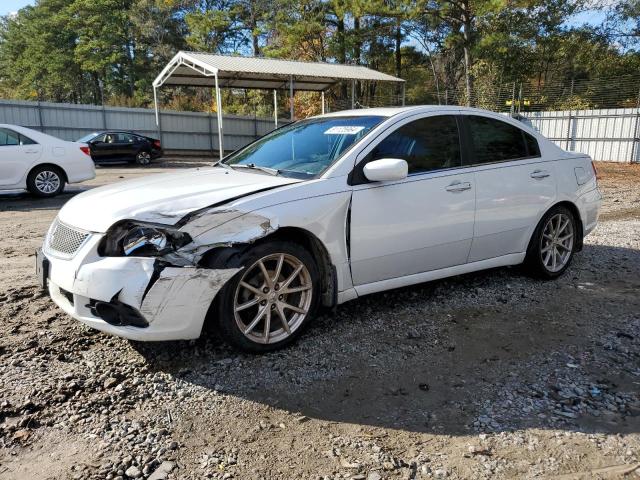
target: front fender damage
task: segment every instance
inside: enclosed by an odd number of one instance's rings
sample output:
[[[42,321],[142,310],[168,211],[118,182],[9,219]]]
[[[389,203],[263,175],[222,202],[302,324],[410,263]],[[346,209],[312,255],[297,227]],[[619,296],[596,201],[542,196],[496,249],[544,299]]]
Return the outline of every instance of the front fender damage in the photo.
[[[173,324],[183,321],[187,327],[187,331],[183,332],[183,338],[197,338],[200,334],[207,312],[215,297],[220,290],[239,269],[235,268],[219,270],[189,267],[165,267],[159,274],[157,279],[148,291],[141,303],[140,312],[154,328],[170,329]]]
[[[237,265],[227,268],[209,268],[201,262],[204,255],[215,249],[249,244],[277,230],[277,221],[254,213],[246,213],[235,210],[217,210],[208,212],[201,212],[180,228],[190,235],[194,241],[178,250],[156,258],[153,272],[139,304],[140,313],[152,324],[157,327],[184,318],[186,313],[191,317],[193,326],[192,338],[199,336],[205,316],[216,295],[223,287],[243,266]]]
[[[174,266],[198,266],[204,255],[213,249],[233,246],[250,244],[274,232],[279,228],[277,219],[271,218],[251,212],[247,213],[236,210],[216,210],[200,213],[180,229],[190,235],[193,241],[176,251],[168,253],[159,258]]]

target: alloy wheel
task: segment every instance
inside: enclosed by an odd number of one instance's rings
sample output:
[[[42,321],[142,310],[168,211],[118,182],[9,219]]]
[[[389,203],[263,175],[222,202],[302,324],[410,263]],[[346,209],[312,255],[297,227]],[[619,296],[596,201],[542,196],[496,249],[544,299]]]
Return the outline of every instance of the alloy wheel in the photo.
[[[55,192],[59,189],[61,181],[59,176],[56,172],[47,170],[43,170],[37,174],[34,180],[34,184],[38,191],[44,194],[50,194]]]
[[[572,218],[563,213],[558,213],[550,217],[543,230],[541,240],[540,251],[542,262],[547,270],[554,273],[563,269],[569,261],[573,250],[574,242],[574,227]]]
[[[245,337],[254,342],[265,344],[277,343],[287,338],[302,325],[311,307],[313,288],[312,278],[306,266],[295,256],[283,253],[276,253],[261,258],[246,270],[237,287],[234,298],[234,313],[236,324]]]
[[[141,165],[148,165],[151,161],[151,156],[149,152],[139,152],[137,156],[137,162]]]

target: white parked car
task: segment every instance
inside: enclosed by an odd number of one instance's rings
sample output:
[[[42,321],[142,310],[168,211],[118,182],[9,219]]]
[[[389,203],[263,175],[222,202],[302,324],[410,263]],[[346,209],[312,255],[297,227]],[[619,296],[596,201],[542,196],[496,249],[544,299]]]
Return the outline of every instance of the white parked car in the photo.
[[[363,295],[478,270],[525,263],[530,272],[547,279],[561,276],[583,244],[583,239],[596,225],[601,199],[592,162],[586,155],[567,153],[525,125],[499,114],[467,108],[427,106],[346,111],[303,120],[276,130],[230,156],[217,166],[152,176],[94,189],[74,197],[62,208],[47,235],[38,260],[38,273],[54,301],[67,313],[93,328],[135,340],[193,339],[199,336],[205,324],[212,324],[225,339],[240,349],[262,352],[291,343],[311,321],[319,306],[331,307]]]
[[[27,128],[14,125],[0,124],[0,190],[17,190],[26,189],[34,195],[41,197],[49,197],[57,195],[63,191],[66,183],[75,183],[95,178],[94,164],[90,156],[89,148],[86,144],[64,141],[55,137]]]

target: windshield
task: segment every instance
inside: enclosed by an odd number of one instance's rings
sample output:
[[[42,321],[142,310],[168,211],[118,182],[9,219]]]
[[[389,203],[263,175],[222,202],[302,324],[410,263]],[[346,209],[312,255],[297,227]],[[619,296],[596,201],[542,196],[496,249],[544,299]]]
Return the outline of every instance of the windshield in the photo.
[[[99,132],[93,132],[82,137],[75,141],[81,143],[86,143],[94,138],[98,133]]]
[[[236,153],[223,162],[229,166],[242,165],[272,169],[281,175],[298,178],[307,178],[315,176],[323,172],[351,146],[359,140],[385,118],[378,116],[347,116],[341,117],[318,118],[299,121],[276,130]]]

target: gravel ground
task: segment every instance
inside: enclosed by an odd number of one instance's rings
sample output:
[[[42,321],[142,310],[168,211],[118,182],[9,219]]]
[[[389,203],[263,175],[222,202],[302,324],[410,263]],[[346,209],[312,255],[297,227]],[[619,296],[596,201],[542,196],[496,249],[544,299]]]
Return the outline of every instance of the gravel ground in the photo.
[[[35,200],[26,195],[0,196],[0,228],[5,234],[0,259],[0,479],[166,479],[234,479],[535,478],[640,478],[640,230],[640,166],[601,165],[600,170],[605,200],[602,221],[566,274],[556,282],[530,280],[516,268],[497,269],[364,297],[322,315],[293,348],[262,356],[237,354],[211,335],[197,341],[144,344],[111,337],[89,329],[67,317],[34,285],[32,254],[59,208],[74,192],[53,200]],[[98,178],[74,191],[123,178],[181,167],[181,162],[169,162],[146,169],[122,166],[98,169]]]

